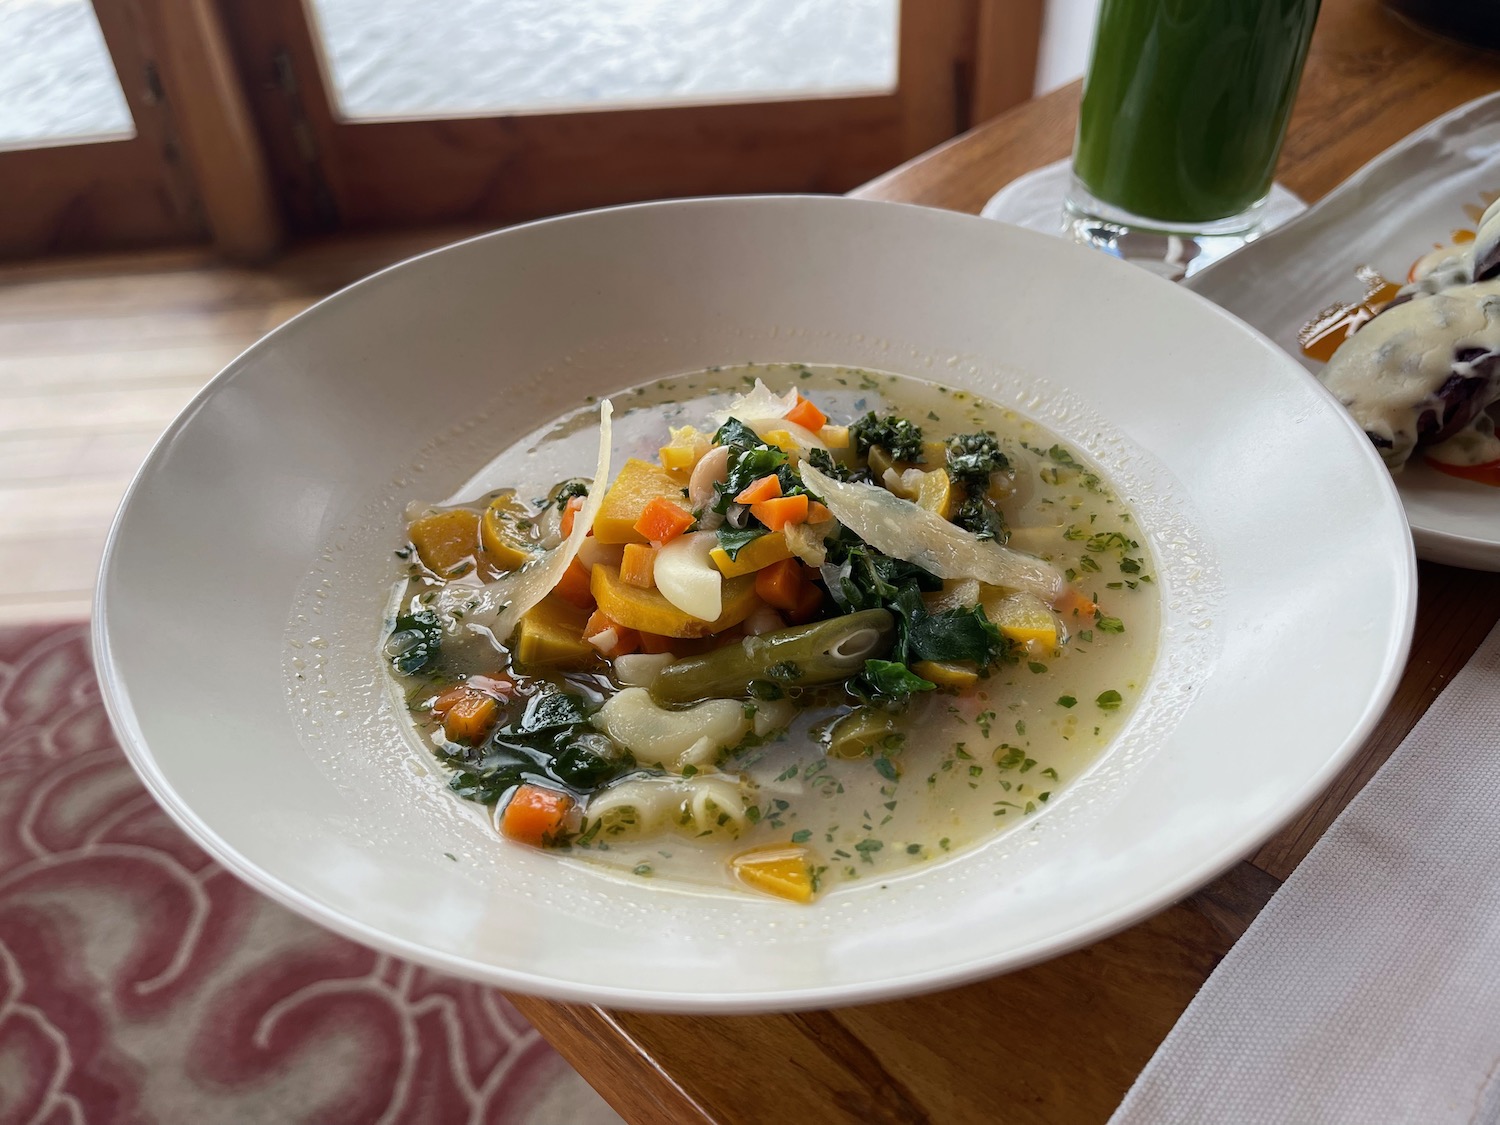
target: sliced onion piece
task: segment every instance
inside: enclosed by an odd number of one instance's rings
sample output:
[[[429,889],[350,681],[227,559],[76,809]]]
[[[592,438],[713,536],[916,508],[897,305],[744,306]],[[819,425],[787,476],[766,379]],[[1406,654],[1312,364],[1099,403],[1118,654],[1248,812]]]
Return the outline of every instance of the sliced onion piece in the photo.
[[[498,641],[505,642],[524,614],[551,592],[575,558],[595,520],[607,489],[612,446],[612,403],[606,398],[600,404],[600,434],[595,473],[583,505],[575,517],[571,533],[559,545],[518,570],[495,581],[478,587],[454,585],[445,586],[439,594],[436,607],[439,613],[450,617],[461,613],[461,620],[471,628],[487,628]]]
[[[878,486],[834,480],[808,463],[799,468],[803,481],[820,497],[836,519],[870,545],[888,555],[915,564],[944,579],[974,578],[986,584],[1028,590],[1052,604],[1064,586],[1062,573],[1043,560],[980,539],[939,516]]]

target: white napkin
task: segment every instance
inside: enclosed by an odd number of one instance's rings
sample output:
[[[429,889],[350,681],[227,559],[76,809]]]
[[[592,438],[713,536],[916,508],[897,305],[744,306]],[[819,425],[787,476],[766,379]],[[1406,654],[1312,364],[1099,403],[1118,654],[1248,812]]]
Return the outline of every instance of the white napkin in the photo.
[[[1112,1116],[1110,1125],[1365,1125],[1500,1122],[1500,631],[1497,627],[1368,785],[1342,813],[1210,977]]]

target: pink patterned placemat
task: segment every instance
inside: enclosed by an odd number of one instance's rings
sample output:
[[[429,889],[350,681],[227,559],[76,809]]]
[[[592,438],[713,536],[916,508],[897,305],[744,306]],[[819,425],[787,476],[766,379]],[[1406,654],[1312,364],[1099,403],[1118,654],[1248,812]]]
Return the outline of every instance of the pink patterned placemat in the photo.
[[[271,903],[217,865],[182,834],[142,788],[116,744],[103,709],[89,654],[86,624],[0,629],[0,1125],[166,1125],[229,1122],[250,1125],[609,1125],[620,1120],[498,992],[411,965],[339,938]]]

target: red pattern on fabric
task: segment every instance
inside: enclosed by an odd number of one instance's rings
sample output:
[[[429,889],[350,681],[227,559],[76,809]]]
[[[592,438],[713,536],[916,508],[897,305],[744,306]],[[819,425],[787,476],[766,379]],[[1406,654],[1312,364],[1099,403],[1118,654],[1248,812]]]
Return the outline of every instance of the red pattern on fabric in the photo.
[[[618,1121],[499,993],[439,975],[356,945],[297,918],[230,876],[176,829],[135,779],[109,731],[90,663],[86,625],[0,629],[0,1125],[165,1125],[246,1120],[311,1125],[411,1125],[466,1122],[488,1125],[577,1125]]]

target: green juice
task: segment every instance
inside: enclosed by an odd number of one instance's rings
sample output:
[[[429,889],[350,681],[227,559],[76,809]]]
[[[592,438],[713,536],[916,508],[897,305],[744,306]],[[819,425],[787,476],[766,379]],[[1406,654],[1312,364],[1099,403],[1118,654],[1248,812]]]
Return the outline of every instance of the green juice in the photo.
[[[1318,11],[1320,0],[1102,0],[1085,86],[1074,156],[1074,173],[1097,199],[1138,216],[1174,223],[1208,222],[1240,214],[1267,195]]]

